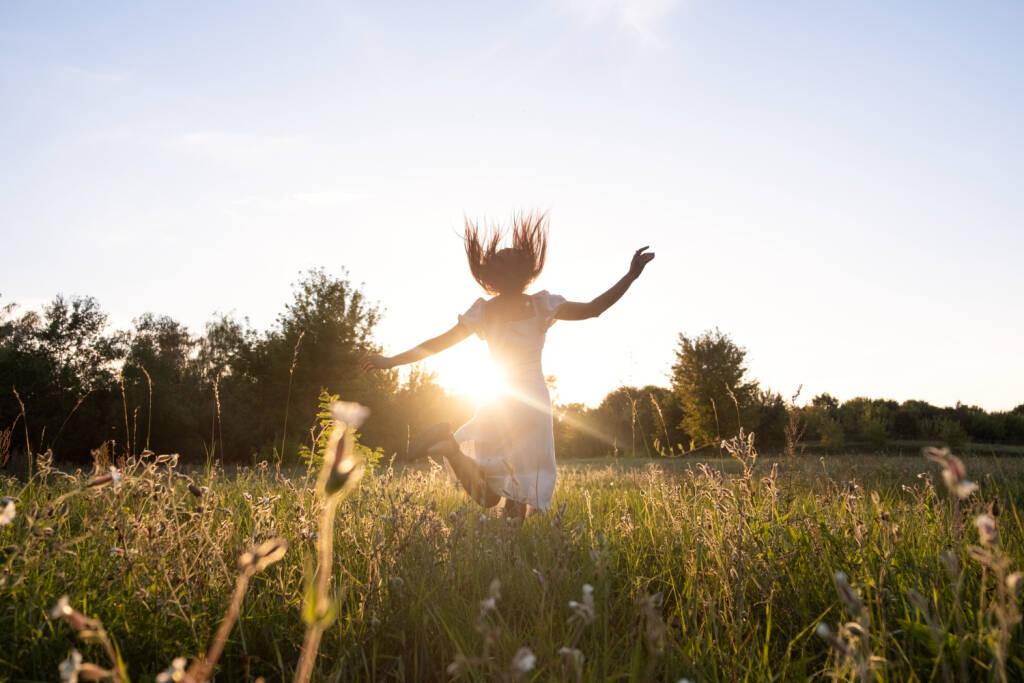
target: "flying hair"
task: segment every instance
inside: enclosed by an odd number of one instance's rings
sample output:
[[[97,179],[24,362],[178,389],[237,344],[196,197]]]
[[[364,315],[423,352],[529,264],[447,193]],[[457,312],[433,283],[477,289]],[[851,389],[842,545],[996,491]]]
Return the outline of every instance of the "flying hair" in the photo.
[[[513,215],[510,228],[494,225],[482,226],[466,217],[464,237],[466,255],[472,275],[485,291],[492,295],[515,293],[521,293],[542,271],[545,263],[548,233],[548,220],[545,212],[520,212]],[[507,232],[511,232],[511,247],[501,248],[501,243]]]

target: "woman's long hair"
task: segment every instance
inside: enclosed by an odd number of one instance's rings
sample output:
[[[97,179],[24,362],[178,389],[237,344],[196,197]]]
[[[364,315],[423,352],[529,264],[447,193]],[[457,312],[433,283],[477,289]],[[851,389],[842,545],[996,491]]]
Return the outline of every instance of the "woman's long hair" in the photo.
[[[464,235],[466,255],[473,278],[490,294],[521,293],[541,272],[545,264],[548,232],[548,219],[544,212],[514,213],[511,226],[512,244],[511,248],[499,248],[506,231],[502,226],[481,226],[467,218]]]

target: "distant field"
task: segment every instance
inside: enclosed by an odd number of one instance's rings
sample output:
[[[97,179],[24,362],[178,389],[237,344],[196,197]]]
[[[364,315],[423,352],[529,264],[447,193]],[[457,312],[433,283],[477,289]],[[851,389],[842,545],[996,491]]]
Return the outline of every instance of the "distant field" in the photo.
[[[338,619],[325,631],[314,680],[445,680],[456,674],[471,680],[798,680],[829,677],[901,680],[989,679],[1004,669],[1011,680],[1024,677],[1013,571],[1024,567],[1024,535],[1020,515],[1024,493],[1024,459],[997,456],[966,458],[968,477],[981,487],[960,504],[946,491],[939,466],[920,457],[853,456],[758,460],[750,469],[734,459],[604,459],[563,464],[553,511],[518,524],[479,510],[437,470],[381,471],[368,477],[338,511],[331,590],[338,600]],[[258,541],[281,535],[291,544],[282,561],[255,575],[220,664],[218,680],[291,679],[303,638],[303,566],[315,556],[316,503],[311,476],[278,476],[270,469],[181,475],[166,464],[127,464],[122,482],[82,490],[84,480],[56,472],[25,485],[8,478],[0,483],[0,495],[15,497],[18,515],[0,530],[0,633],[0,680],[55,680],[58,664],[76,646],[87,660],[107,664],[101,647],[78,641],[67,626],[48,614],[65,593],[73,607],[101,620],[118,646],[133,680],[150,680],[177,656],[194,657],[206,649],[230,600],[240,554]],[[996,545],[971,552],[980,539],[973,520],[990,511],[999,527]],[[854,593],[841,594],[833,580],[837,570],[847,574]],[[815,634],[822,622],[833,634]]]

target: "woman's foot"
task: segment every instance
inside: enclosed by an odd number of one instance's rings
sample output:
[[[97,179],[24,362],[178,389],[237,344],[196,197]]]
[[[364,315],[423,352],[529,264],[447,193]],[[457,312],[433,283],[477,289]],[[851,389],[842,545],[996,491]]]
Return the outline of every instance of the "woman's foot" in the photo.
[[[503,514],[506,518],[523,521],[528,515],[530,507],[528,504],[508,498],[504,498]]]

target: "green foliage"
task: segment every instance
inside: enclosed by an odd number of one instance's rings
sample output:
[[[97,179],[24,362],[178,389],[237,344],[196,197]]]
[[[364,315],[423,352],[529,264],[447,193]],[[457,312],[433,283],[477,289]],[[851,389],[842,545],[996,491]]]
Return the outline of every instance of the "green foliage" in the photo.
[[[940,418],[935,427],[935,436],[944,444],[952,448],[956,448],[965,444],[967,440],[967,433],[963,426],[958,422],[949,418]]]
[[[310,431],[312,440],[310,444],[302,444],[298,449],[298,455],[301,461],[309,468],[317,470],[321,467],[325,456],[330,434],[335,424],[331,409],[334,403],[340,400],[339,395],[330,393],[325,389],[321,389],[318,398],[317,410],[313,426]],[[373,474],[384,457],[383,449],[377,448],[371,448],[360,443],[359,434],[355,432],[354,439],[354,457],[364,462],[367,474]]]
[[[433,376],[414,366],[401,384],[397,372],[363,373],[358,367],[359,356],[378,349],[372,336],[381,311],[345,278],[314,270],[302,274],[289,301],[271,329],[257,332],[246,320],[220,314],[197,335],[173,318],[147,313],[137,317],[129,330],[111,331],[96,299],[56,297],[39,312],[21,312],[9,302],[0,309],[0,463],[11,453],[20,470],[27,470],[26,445],[35,453],[53,449],[59,459],[87,463],[90,451],[105,441],[116,457],[145,450],[179,452],[186,461],[298,463],[299,447],[311,440],[306,417],[322,398],[322,388],[370,407],[374,417],[365,427],[360,440],[385,454],[404,452],[411,434],[439,421],[458,426],[472,414],[473,406],[446,393]],[[787,407],[778,393],[746,379],[745,352],[721,331],[713,330],[693,338],[680,335],[670,388],[624,386],[610,392],[597,406],[556,406],[554,428],[558,458],[667,455],[718,442],[743,427],[757,433],[759,445],[772,452],[784,448]],[[905,442],[942,442],[982,444],[1024,444],[1024,405],[1007,412],[989,412],[975,406],[936,407],[922,401],[897,402],[859,397],[842,402],[829,394],[819,394],[806,407],[794,408],[793,419],[808,426],[803,439],[828,449],[906,447]],[[24,414],[13,388],[25,404]]]
[[[832,417],[825,416],[821,421],[819,426],[821,445],[825,448],[831,451],[841,451],[845,445],[845,435],[841,425],[838,420]]]
[[[672,387],[683,408],[682,428],[699,443],[717,443],[723,439],[735,435],[748,417],[758,389],[757,383],[746,380],[745,350],[734,343],[726,334],[714,329],[692,338],[680,333],[676,353],[676,360],[672,368]]]

